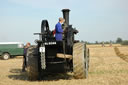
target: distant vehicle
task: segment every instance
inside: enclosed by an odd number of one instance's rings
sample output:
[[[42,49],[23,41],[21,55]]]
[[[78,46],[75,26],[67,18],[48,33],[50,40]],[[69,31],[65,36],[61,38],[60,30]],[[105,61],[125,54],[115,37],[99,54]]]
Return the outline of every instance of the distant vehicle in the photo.
[[[17,56],[22,56],[23,54],[23,49],[24,51],[23,47],[24,49],[24,44],[21,42],[0,42],[0,57],[2,57],[2,59],[6,60],[10,58],[10,57]]]

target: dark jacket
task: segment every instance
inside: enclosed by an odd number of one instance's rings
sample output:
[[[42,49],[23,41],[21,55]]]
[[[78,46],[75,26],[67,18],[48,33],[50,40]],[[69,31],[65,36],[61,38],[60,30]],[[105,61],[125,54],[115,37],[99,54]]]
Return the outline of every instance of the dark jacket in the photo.
[[[27,54],[27,49],[29,48],[24,48],[24,56],[28,55]]]

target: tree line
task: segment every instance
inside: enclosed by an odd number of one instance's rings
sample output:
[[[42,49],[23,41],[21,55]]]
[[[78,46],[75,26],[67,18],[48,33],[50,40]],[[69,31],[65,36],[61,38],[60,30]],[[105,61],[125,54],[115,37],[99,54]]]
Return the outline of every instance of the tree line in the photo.
[[[117,41],[111,41],[113,40],[107,41],[98,42],[100,41],[90,42],[81,40],[83,41],[80,42],[83,42],[87,44],[104,44],[102,43],[107,44],[117,44],[128,45],[128,40],[123,40],[123,39],[119,37],[115,40]]]
[[[117,38],[116,43],[124,45],[128,45],[128,40],[124,40],[121,38]]]

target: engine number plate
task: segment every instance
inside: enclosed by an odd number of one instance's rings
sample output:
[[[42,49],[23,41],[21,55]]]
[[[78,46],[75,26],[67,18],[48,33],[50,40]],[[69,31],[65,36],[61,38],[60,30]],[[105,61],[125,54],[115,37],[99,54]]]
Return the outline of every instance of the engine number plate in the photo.
[[[41,52],[45,52],[45,47],[40,47],[39,51]]]

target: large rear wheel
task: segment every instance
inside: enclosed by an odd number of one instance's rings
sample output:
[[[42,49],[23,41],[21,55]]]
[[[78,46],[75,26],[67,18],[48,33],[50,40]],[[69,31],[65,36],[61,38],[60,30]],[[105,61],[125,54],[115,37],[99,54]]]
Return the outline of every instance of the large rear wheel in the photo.
[[[89,51],[88,53],[87,49],[85,45],[85,43],[75,43],[73,47],[73,67],[74,77],[78,79],[80,79],[87,78],[88,74],[88,69],[89,65],[88,61],[89,63],[89,56],[88,58],[89,54],[88,55]]]
[[[38,80],[39,76],[39,72],[38,69],[39,71],[38,66],[38,50],[36,46],[32,46],[28,48],[27,53],[27,72],[29,80]]]

